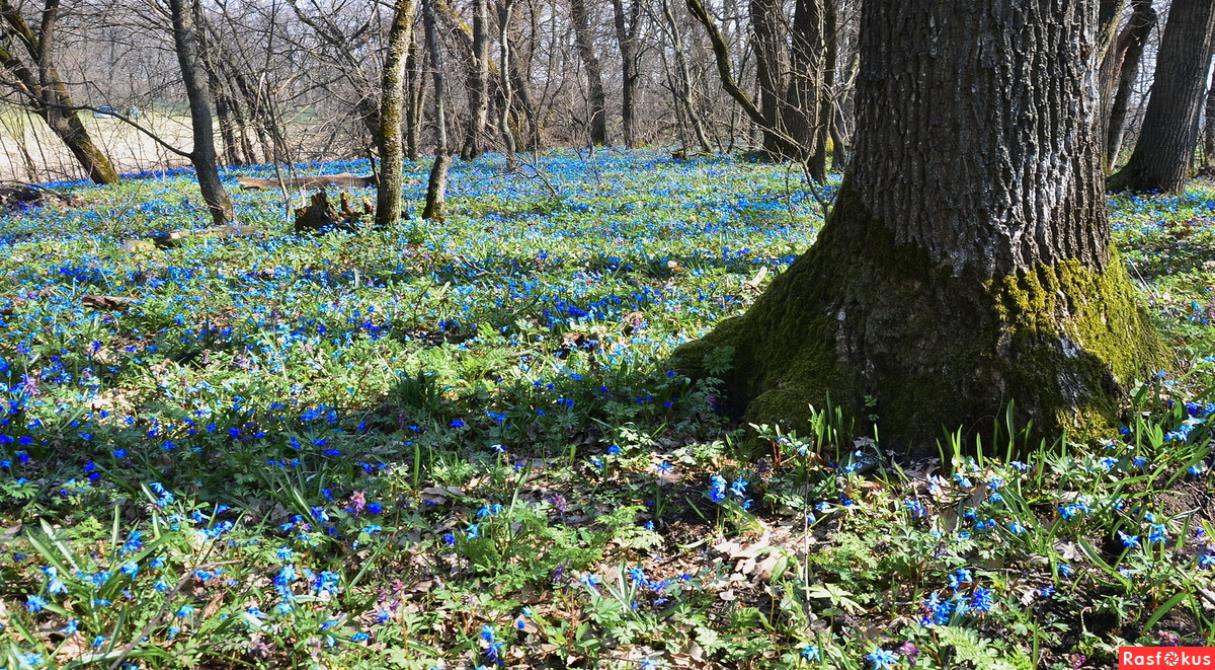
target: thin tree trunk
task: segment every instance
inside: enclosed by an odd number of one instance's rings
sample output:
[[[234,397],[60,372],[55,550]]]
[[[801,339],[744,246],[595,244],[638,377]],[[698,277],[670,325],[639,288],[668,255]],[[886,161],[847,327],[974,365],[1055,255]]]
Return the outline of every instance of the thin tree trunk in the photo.
[[[690,77],[682,34],[680,27],[668,0],[661,0],[662,9],[671,35],[673,55],[675,63],[675,87],[677,106],[682,108],[680,116],[692,130],[703,153],[710,153],[712,149],[704,128],[704,123],[694,108],[691,95]]]
[[[1128,106],[1140,69],[1140,62],[1147,39],[1157,22],[1157,15],[1154,9],[1152,0],[1133,0],[1133,12],[1128,24],[1119,36],[1114,57],[1117,62],[1118,85],[1111,101],[1107,127],[1106,150],[1106,169],[1112,168],[1116,161],[1121,150],[1126,131]]]
[[[468,85],[469,95],[469,121],[461,156],[465,160],[470,160],[480,157],[483,152],[482,141],[488,120],[489,108],[489,85],[490,63],[488,29],[488,0],[474,0],[473,5],[474,16],[472,32],[470,74]]]
[[[232,204],[219,176],[214,138],[211,96],[201,64],[196,12],[199,8],[188,0],[169,0],[173,26],[174,42],[190,109],[194,143],[190,156],[206,206],[216,224],[221,225],[235,219]]]
[[[203,65],[206,72],[208,87],[216,106],[216,113],[222,141],[224,163],[228,165],[245,165],[236,135],[231,102],[218,71],[218,66],[206,46],[206,31],[200,31],[200,38],[204,40],[201,45],[201,52],[204,56]]]
[[[830,91],[834,64],[834,15],[833,0],[796,0],[792,32],[792,46],[791,53],[792,75],[782,111],[782,119],[789,133],[804,149],[803,155],[809,175],[817,182],[825,182],[827,166],[826,146],[831,124],[832,103]]]
[[[623,140],[626,147],[633,148],[637,142],[635,123],[635,114],[637,87],[640,78],[639,63],[637,53],[636,34],[640,18],[641,0],[632,0],[630,9],[627,13],[623,0],[612,0],[615,30],[622,63],[622,106],[621,111]]]
[[[1213,75],[1211,84],[1208,89],[1205,106],[1204,155],[1204,164],[1209,169],[1213,162],[1215,162],[1215,75]]]
[[[1123,387],[1161,362],[1162,350],[1123,267],[1112,251],[1104,196],[1099,115],[1097,0],[968,0],[964,2],[865,2],[863,10],[856,149],[835,207],[815,246],[777,279],[745,316],[725,322],[708,338],[678,351],[675,361],[687,371],[702,374],[704,355],[725,346],[732,348],[731,367],[724,375],[729,403],[751,423],[805,425],[811,404],[837,403],[854,412],[876,412],[883,444],[934,455],[942,431],[986,432],[1012,402],[1016,419],[1051,437],[1075,423],[1079,437],[1117,427]],[[867,394],[877,399],[876,411],[864,409]]]
[[[388,49],[382,74],[379,136],[380,174],[377,195],[376,224],[380,226],[393,225],[400,221],[403,210],[402,201],[404,148],[402,136],[405,70],[407,54],[412,37],[414,13],[414,0],[396,0],[393,19],[388,37]]]
[[[581,59],[586,68],[589,98],[589,119],[590,141],[592,145],[605,145],[607,136],[606,95],[602,80],[602,73],[591,31],[589,15],[587,9],[586,0],[570,0],[571,11],[576,40]]]
[[[448,144],[448,136],[445,105],[445,83],[442,48],[438,33],[437,20],[434,5],[435,0],[423,0],[424,21],[433,78],[436,134],[437,138],[434,164],[430,173],[426,201],[422,218],[442,223],[446,218],[445,196],[448,172],[451,160]]]
[[[785,132],[778,121],[778,114],[766,112],[740,85],[734,74],[729,43],[714,19],[701,0],[686,0],[689,11],[706,31],[710,41],[722,88],[731,96],[753,125],[754,130],[760,134],[765,151],[770,155],[800,159],[806,150]],[[766,96],[764,85],[757,82],[760,97]],[[773,109],[777,103],[772,101]]]
[[[412,161],[418,161],[421,155],[421,137],[424,114],[426,90],[424,57],[419,46],[418,41],[415,37],[411,42],[407,63],[408,85],[408,97],[406,107],[406,150],[408,158]]]
[[[500,0],[497,5],[499,32],[499,57],[501,72],[501,78],[502,99],[500,107],[499,129],[503,139],[504,151],[509,169],[514,170],[516,166],[516,140],[511,124],[511,112],[514,99],[511,73],[513,66],[509,35],[512,18],[514,0]]]
[[[1118,190],[1158,190],[1177,193],[1185,186],[1198,137],[1200,115],[1207,83],[1212,42],[1215,37],[1215,3],[1210,0],[1173,0],[1157,57],[1157,68],[1140,137],[1128,164],[1110,179],[1110,188]]]
[[[793,129],[788,128],[787,122],[793,120],[794,112],[803,108],[801,102],[795,104],[789,113],[785,113],[786,86],[783,74],[791,68],[787,63],[781,3],[777,0],[750,0],[751,27],[755,48],[756,70],[756,83],[758,90],[759,108],[763,117],[761,131],[765,128],[770,128],[793,139],[794,143],[804,145],[809,137],[805,124],[795,124]],[[764,148],[772,157],[789,156],[788,143],[779,141],[774,133],[763,133]]]

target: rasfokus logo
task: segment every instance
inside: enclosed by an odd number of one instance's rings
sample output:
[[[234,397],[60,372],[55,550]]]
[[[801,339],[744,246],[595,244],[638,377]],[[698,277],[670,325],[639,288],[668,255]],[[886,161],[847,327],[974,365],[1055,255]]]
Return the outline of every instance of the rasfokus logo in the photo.
[[[1215,647],[1121,647],[1118,653],[1119,661],[1118,670],[1177,670],[1193,668],[1208,668],[1215,670]]]

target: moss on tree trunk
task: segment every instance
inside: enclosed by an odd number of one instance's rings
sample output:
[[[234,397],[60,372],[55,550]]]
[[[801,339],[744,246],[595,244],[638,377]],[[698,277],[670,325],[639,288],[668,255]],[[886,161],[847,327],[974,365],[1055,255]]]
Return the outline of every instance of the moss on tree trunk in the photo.
[[[816,245],[775,281],[746,315],[725,321],[707,337],[677,350],[675,366],[696,376],[708,376],[705,363],[729,348],[731,365],[725,376],[728,408],[747,422],[804,425],[811,405],[822,408],[828,400],[860,414],[867,395],[878,400],[879,431],[886,443],[929,454],[945,431],[986,432],[1011,401],[1021,422],[1032,421],[1041,435],[1055,434],[1067,427],[1079,434],[1100,434],[1119,422],[1125,385],[1163,365],[1165,353],[1125,271],[1114,256],[1104,271],[1067,260],[992,279],[972,273],[955,274],[914,245],[898,244],[888,227],[873,217],[849,185],[845,183],[835,212]]]

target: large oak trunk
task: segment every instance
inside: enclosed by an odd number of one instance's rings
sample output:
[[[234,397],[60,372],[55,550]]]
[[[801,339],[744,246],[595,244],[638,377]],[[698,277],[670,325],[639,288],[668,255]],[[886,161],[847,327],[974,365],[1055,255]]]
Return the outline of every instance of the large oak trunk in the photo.
[[[1139,140],[1127,165],[1109,180],[1113,189],[1180,191],[1189,177],[1190,162],[1196,147],[1199,130],[1199,115],[1202,107],[1209,69],[1212,41],[1215,36],[1215,3],[1210,0],[1174,0],[1170,9],[1157,60],[1156,72]]]
[[[1104,196],[1096,71],[1098,0],[954,0],[910,3],[867,2],[863,9],[856,148],[838,202],[816,245],[782,275],[744,316],[723,323],[709,336],[678,351],[676,364],[694,373],[707,373],[705,361],[728,346],[733,360],[724,373],[730,405],[749,420],[805,423],[811,403],[820,406],[829,399],[859,411],[867,394],[876,398],[882,440],[929,452],[944,430],[986,431],[1011,401],[1019,417],[1048,432],[1076,423],[1092,428],[1117,419],[1122,387],[1156,363],[1160,349],[1125,272],[1111,250]]]

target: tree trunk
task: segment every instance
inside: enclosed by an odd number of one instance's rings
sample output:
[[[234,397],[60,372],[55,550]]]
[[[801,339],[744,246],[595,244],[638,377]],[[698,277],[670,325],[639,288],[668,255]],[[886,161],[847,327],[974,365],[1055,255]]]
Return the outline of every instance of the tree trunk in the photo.
[[[206,73],[208,86],[212,99],[215,103],[215,109],[221,136],[223,149],[223,162],[228,165],[244,165],[245,161],[241,155],[241,149],[237,137],[232,104],[227,90],[224,86],[219,69],[219,65],[207,45],[208,37],[204,29],[200,33],[200,50],[203,57],[202,64]]]
[[[196,16],[197,6],[187,0],[169,0],[172,19],[174,42],[190,109],[194,143],[190,156],[206,206],[216,225],[223,225],[235,219],[232,204],[219,176],[214,138],[211,96],[201,64]]]
[[[35,34],[23,17],[21,12],[6,0],[0,0],[0,17],[8,27],[0,32],[7,32],[16,36],[19,43],[24,45],[27,56],[24,60],[0,43],[0,65],[14,80],[28,107],[45,121],[54,134],[64,143],[90,180],[98,184],[116,184],[119,180],[119,175],[108,157],[95,143],[79,118],[76,106],[54,64],[55,29],[59,5],[58,0],[47,0],[44,7],[40,34]]]
[[[809,138],[807,133],[802,138],[795,135],[807,130],[803,127],[795,127],[790,134],[786,123],[793,115],[784,113],[786,90],[783,74],[787,71],[785,41],[782,28],[783,20],[781,6],[778,0],[751,0],[751,28],[755,45],[756,83],[758,88],[759,108],[762,114],[764,126],[788,134],[797,142]],[[771,133],[764,133],[764,149],[773,156],[787,155],[786,151]],[[795,104],[795,110],[802,108],[800,104]]]
[[[760,65],[757,58],[757,86],[760,90],[761,103],[757,105],[750,95],[743,89],[734,75],[730,44],[702,0],[686,0],[689,11],[705,30],[710,41],[722,88],[731,96],[761,135],[764,150],[770,157],[786,157],[799,160],[805,155],[806,148],[787,134],[779,120],[780,116],[777,106],[784,93],[776,95],[766,108],[762,99],[769,94],[767,87],[775,84],[763,85],[762,80],[773,80],[774,73],[766,73],[760,76]],[[752,0],[760,5],[771,0]],[[769,21],[761,16],[761,24]],[[752,16],[753,27],[756,19]]]
[[[681,29],[668,0],[661,0],[661,6],[671,38],[673,58],[675,62],[675,73],[674,90],[676,99],[677,117],[683,119],[687,125],[691,127],[701,151],[709,154],[712,149],[705,131],[703,121],[695,109],[692,102],[690,77]],[[684,136],[684,150],[688,149],[686,138]]]
[[[118,183],[119,175],[107,155],[95,144],[75,111],[65,112],[47,108],[41,115],[55,135],[62,141],[85,172],[90,180],[97,184],[105,185]],[[72,109],[73,103],[68,99],[60,97],[58,104],[67,109]]]
[[[640,79],[639,63],[637,54],[636,33],[639,24],[641,0],[632,0],[630,9],[627,13],[623,0],[612,0],[615,31],[622,62],[622,130],[624,143],[627,148],[634,148],[637,142],[634,117],[635,113],[637,85]]]
[[[421,138],[425,104],[426,91],[424,57],[421,53],[416,39],[411,39],[410,49],[407,59],[408,98],[406,108],[406,150],[408,158],[412,161],[419,160],[421,153]]]
[[[831,86],[833,82],[835,17],[833,0],[796,0],[794,14],[791,56],[792,72],[781,118],[790,135],[804,149],[801,157],[807,161],[807,171],[815,181],[822,182],[826,180],[827,162],[826,148],[832,120]]]
[[[402,132],[403,121],[405,65],[413,30],[414,0],[396,0],[393,20],[388,37],[388,50],[382,75],[380,114],[380,133],[378,139],[378,147],[381,165],[376,210],[376,226],[394,225],[400,221],[403,209],[401,195],[403,184],[403,168],[404,152]]]
[[[1213,76],[1211,85],[1209,87],[1206,99],[1205,108],[1204,153],[1204,162],[1209,172],[1211,164],[1215,163],[1215,76]]]
[[[483,154],[482,141],[488,120],[489,106],[489,84],[490,64],[488,26],[488,0],[474,0],[473,37],[471,47],[470,75],[468,84],[469,98],[469,121],[461,157],[465,160],[474,160]]]
[[[987,431],[1011,402],[1017,418],[1045,435],[1074,424],[1095,432],[1117,425],[1123,386],[1160,363],[1161,350],[1124,269],[1110,247],[1097,120],[1100,109],[1096,72],[1098,0],[958,0],[950,2],[865,2],[863,9],[855,152],[836,205],[815,246],[779,277],[745,316],[722,323],[708,338],[678,350],[675,364],[694,374],[705,372],[705,354],[731,352],[729,369],[713,375],[725,380],[729,404],[753,423],[780,421],[805,426],[810,404],[836,403],[861,413],[866,395],[876,398],[882,442],[933,455],[942,430]]]
[[[592,145],[605,145],[607,136],[606,125],[606,96],[602,80],[602,74],[591,31],[586,0],[570,0],[571,10],[577,46],[587,74],[588,90],[590,141]]]
[[[499,0],[497,7],[499,31],[499,48],[501,97],[500,114],[498,121],[508,167],[511,171],[516,168],[516,154],[517,144],[511,124],[511,111],[513,104],[513,88],[510,74],[513,67],[509,36],[514,0]]]
[[[433,74],[435,105],[436,145],[435,160],[430,174],[423,218],[441,223],[446,219],[445,196],[448,170],[451,162],[448,139],[445,104],[445,83],[442,48],[438,33],[437,20],[434,5],[435,0],[423,0],[424,17],[426,36]]]
[[[1180,192],[1185,185],[1198,137],[1199,121],[1209,70],[1212,41],[1215,36],[1215,3],[1210,0],[1173,0],[1157,57],[1157,68],[1139,140],[1127,165],[1110,179],[1110,188],[1120,190]]]
[[[542,125],[533,102],[530,87],[530,78],[527,71],[521,64],[521,59],[517,56],[512,58],[510,74],[514,96],[523,114],[523,118],[527,121],[528,129],[526,136],[525,148],[529,150],[538,150],[542,144]],[[513,55],[518,53],[512,40],[510,48]]]
[[[1117,70],[1118,80],[1117,88],[1111,100],[1107,128],[1106,151],[1106,169],[1112,168],[1116,161],[1121,150],[1126,131],[1128,108],[1134,85],[1139,75],[1139,67],[1145,44],[1157,21],[1157,15],[1152,5],[1152,0],[1133,0],[1133,11],[1129,22],[1118,38],[1115,57],[1118,62]]]

